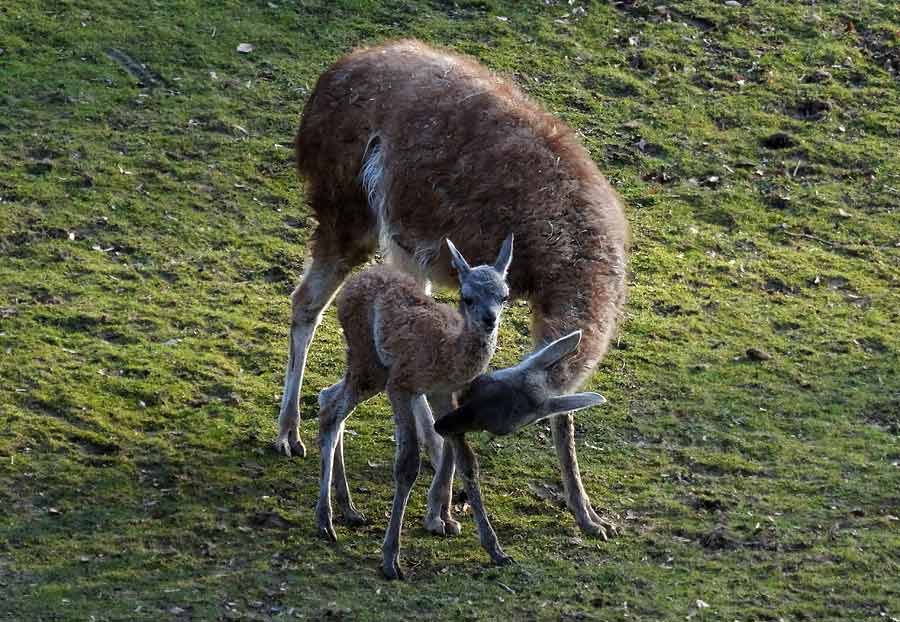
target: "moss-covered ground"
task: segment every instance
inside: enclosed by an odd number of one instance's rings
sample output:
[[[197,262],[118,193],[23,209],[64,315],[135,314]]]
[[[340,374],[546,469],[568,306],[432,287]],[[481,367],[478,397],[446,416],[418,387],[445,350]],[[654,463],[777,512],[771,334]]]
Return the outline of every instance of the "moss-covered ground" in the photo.
[[[894,2],[681,1],[389,1],[5,0],[0,7],[0,620],[417,619],[652,620],[898,620],[900,613],[900,11]],[[410,35],[473,55],[517,83],[573,126],[624,197],[633,231],[630,302],[620,336],[590,384],[610,401],[578,419],[578,450],[586,485],[597,508],[619,517],[625,533],[608,543],[581,535],[558,502],[557,464],[547,428],[535,427],[507,439],[475,438],[495,528],[516,566],[490,568],[469,515],[460,538],[433,539],[421,527],[427,472],[414,489],[403,547],[409,581],[389,584],[379,576],[379,550],[391,494],[392,428],[384,399],[363,405],[349,423],[347,457],[357,503],[374,523],[352,531],[338,522],[339,544],[321,542],[312,529],[319,452],[291,461],[271,451],[286,353],[290,290],[298,278],[312,226],[289,148],[302,106],[321,70],[354,46]],[[343,371],[342,338],[330,313],[314,342],[302,396],[304,438],[314,448],[315,395]],[[528,351],[528,308],[516,305],[505,320],[496,365],[510,364]]]

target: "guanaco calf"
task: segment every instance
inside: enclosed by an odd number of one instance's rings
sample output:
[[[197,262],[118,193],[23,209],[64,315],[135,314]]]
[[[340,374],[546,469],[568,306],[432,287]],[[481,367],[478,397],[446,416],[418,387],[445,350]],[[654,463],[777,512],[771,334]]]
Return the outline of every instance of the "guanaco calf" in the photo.
[[[494,264],[471,267],[448,238],[447,242],[458,276],[461,296],[458,308],[434,301],[411,276],[382,266],[371,267],[349,279],[338,299],[338,316],[347,345],[346,371],[341,381],[319,393],[319,436],[322,474],[316,514],[320,533],[335,541],[330,498],[333,471],[336,478],[336,495],[344,517],[351,523],[365,520],[352,503],[343,462],[343,424],[358,404],[385,390],[393,409],[396,432],[395,491],[390,520],[383,547],[383,572],[388,579],[403,578],[399,562],[399,541],[406,504],[421,463],[416,428],[426,437],[434,437],[436,449],[442,443],[433,430],[434,421],[425,396],[428,392],[454,393],[460,390],[485,370],[495,350],[500,316],[509,294],[505,279],[513,254],[513,235],[505,241]],[[506,560],[495,539],[484,546],[498,564]],[[443,462],[454,458],[432,455],[439,472]],[[458,526],[447,516],[451,528],[458,532]]]

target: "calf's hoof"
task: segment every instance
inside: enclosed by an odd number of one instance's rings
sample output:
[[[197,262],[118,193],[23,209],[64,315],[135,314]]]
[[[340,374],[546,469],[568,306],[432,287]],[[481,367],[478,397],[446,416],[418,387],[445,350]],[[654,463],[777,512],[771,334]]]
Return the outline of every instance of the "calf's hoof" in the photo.
[[[506,566],[515,563],[515,561],[512,557],[507,555],[501,551],[494,553],[490,555],[494,564],[498,566]]]
[[[449,521],[439,516],[425,516],[424,525],[427,531],[432,534],[441,536],[456,535],[460,534],[460,527],[459,523],[451,519]]]
[[[349,526],[355,526],[353,527],[369,525],[370,521],[361,513],[355,509],[351,509],[342,513],[345,523]]]
[[[337,542],[337,537],[333,527],[329,526],[320,526],[318,530],[320,537],[331,542]]]
[[[382,567],[383,573],[386,579],[391,580],[405,580],[405,577],[399,564],[399,560],[395,558],[384,560]]]
[[[461,532],[461,524],[457,521],[451,518],[447,517],[443,517],[445,535],[459,535]]]
[[[317,508],[317,527],[318,533],[322,538],[333,542],[337,542],[337,537],[333,527],[333,525],[330,513]]]

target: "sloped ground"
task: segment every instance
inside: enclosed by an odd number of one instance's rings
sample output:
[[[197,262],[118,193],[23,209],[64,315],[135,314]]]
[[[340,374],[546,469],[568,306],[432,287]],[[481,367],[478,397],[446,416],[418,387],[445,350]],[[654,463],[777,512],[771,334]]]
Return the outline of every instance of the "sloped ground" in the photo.
[[[665,2],[385,2],[122,2],[6,0],[0,8],[0,618],[10,620],[337,619],[880,620],[900,618],[900,312],[900,12],[892,2]],[[432,539],[420,527],[427,477],[415,487],[405,537],[406,584],[388,584],[378,574],[379,549],[391,493],[392,432],[385,401],[367,403],[350,421],[347,456],[358,505],[375,521],[354,531],[338,525],[339,543],[331,546],[312,535],[318,456],[288,461],[270,451],[286,353],[289,292],[301,269],[310,223],[288,149],[303,103],[320,71],[354,45],[411,35],[474,55],[512,79],[574,126],[628,203],[634,238],[631,299],[621,337],[591,383],[610,403],[579,419],[578,451],[594,504],[620,518],[626,532],[609,543],[581,536],[555,498],[556,462],[546,428],[499,440],[478,438],[487,498],[502,542],[519,563],[503,570],[488,567],[469,516],[458,539]],[[315,395],[342,372],[342,339],[330,314],[314,343],[302,398],[305,439],[314,439]],[[505,321],[497,366],[514,362],[528,350],[527,307],[517,306]]]

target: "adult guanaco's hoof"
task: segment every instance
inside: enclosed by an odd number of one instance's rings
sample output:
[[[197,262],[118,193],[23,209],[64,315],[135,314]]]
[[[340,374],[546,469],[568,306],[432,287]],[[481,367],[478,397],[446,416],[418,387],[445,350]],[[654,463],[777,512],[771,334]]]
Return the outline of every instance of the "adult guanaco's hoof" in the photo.
[[[306,448],[302,441],[298,438],[290,438],[290,436],[280,436],[276,441],[274,445],[275,451],[288,457],[295,456],[305,458],[306,454]]]

